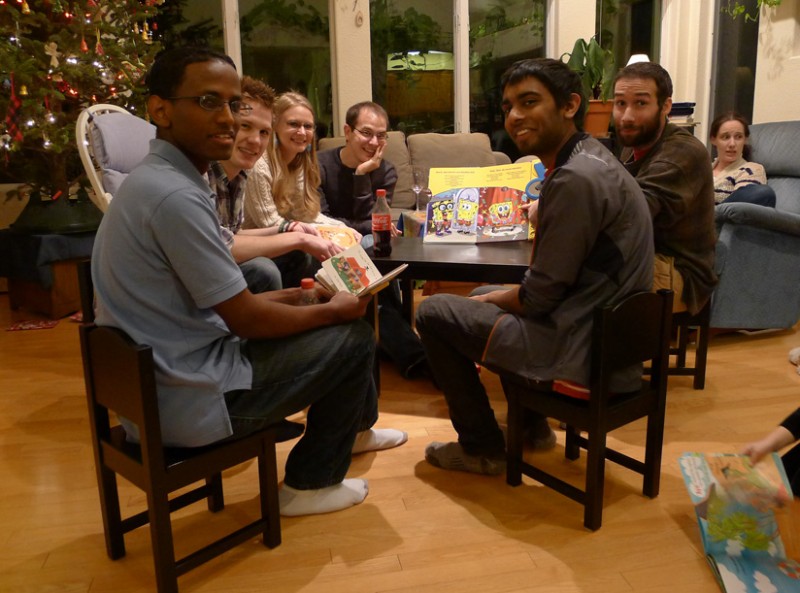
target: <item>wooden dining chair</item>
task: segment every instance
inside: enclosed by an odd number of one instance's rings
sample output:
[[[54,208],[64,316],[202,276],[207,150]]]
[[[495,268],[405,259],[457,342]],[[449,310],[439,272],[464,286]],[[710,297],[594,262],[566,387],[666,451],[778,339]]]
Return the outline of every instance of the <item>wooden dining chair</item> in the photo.
[[[166,448],[162,442],[153,354],[150,346],[137,344],[122,330],[86,322],[79,329],[94,455],[107,553],[111,559],[119,559],[126,554],[124,535],[132,530],[149,523],[154,560],[157,589],[158,593],[178,593],[177,577],[228,550],[261,534],[266,547],[276,547],[281,541],[275,442],[297,438],[304,430],[303,424],[285,421],[239,438],[227,439],[207,446],[195,448]],[[258,518],[176,561],[170,513],[204,499],[211,513],[224,508],[222,471],[252,459],[257,459],[260,509]],[[122,518],[117,483],[118,474],[146,493],[147,508],[126,518]],[[93,319],[93,295],[89,261],[79,263],[81,287],[85,319]],[[138,425],[140,444],[128,442],[124,429],[114,421],[118,415]],[[191,485],[195,487],[170,498],[171,493]]]
[[[644,292],[632,295],[618,303],[595,310],[592,338],[591,368],[588,400],[554,391],[551,384],[538,384],[533,387],[517,377],[502,377],[508,403],[507,483],[514,486],[520,485],[523,474],[584,505],[584,525],[591,530],[599,529],[602,523],[605,463],[607,459],[643,475],[643,494],[652,498],[658,495],[664,429],[672,297],[672,291]],[[584,489],[580,489],[523,459],[523,418],[526,409],[566,424],[566,459],[578,460],[581,447],[587,451]],[[607,447],[607,433],[641,418],[647,418],[647,427],[644,460],[639,460]],[[642,380],[641,388],[633,393],[617,394],[611,392],[610,381],[615,371],[649,361],[652,370],[648,380]]]

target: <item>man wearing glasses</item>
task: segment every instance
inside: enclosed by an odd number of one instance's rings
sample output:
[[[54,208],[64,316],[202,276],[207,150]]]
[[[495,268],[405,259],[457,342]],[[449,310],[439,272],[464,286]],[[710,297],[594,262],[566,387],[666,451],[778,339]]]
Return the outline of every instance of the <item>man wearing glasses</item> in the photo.
[[[388,116],[384,108],[373,102],[361,102],[350,107],[346,114],[344,129],[346,142],[344,147],[330,149],[318,153],[321,182],[319,189],[322,213],[343,222],[363,235],[362,246],[371,247],[371,214],[375,201],[375,190],[385,189],[390,203],[397,180],[396,168],[383,158],[387,142]],[[397,284],[379,295],[380,348],[394,363],[403,377],[409,379],[429,375],[427,360],[420,340],[403,316]]]
[[[309,406],[305,433],[289,454],[280,499],[282,515],[316,514],[344,509],[362,502],[369,491],[364,479],[345,479],[352,454],[403,444],[407,435],[399,431],[370,429],[377,419],[377,395],[372,378],[374,339],[372,329],[362,318],[370,299],[341,292],[314,306],[297,306],[300,288],[253,294],[221,237],[211,190],[204,176],[211,161],[225,161],[231,157],[243,107],[239,77],[230,58],[207,49],[182,47],[160,53],[148,75],[148,112],[158,131],[147,156],[124,181],[98,228],[92,258],[92,275],[97,298],[97,324],[121,328],[137,342],[151,345],[157,365],[157,384],[164,445],[194,448],[271,424]],[[123,422],[130,439],[137,440],[136,426]]]
[[[335,148],[317,153],[321,178],[320,193],[322,213],[343,222],[363,235],[371,235],[371,213],[375,200],[375,190],[385,189],[390,203],[397,180],[397,174],[394,166],[383,158],[387,142],[388,116],[384,108],[373,102],[363,102],[352,106],[347,110],[344,131],[346,142],[344,148]]]

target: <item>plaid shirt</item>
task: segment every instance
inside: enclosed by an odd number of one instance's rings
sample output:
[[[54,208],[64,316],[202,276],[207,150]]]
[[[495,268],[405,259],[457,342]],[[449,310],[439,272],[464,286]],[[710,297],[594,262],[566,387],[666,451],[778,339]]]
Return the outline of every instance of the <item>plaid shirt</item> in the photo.
[[[215,194],[216,202],[216,207],[222,238],[229,247],[233,242],[233,237],[241,228],[244,218],[244,211],[243,207],[245,183],[247,176],[245,171],[242,171],[230,181],[222,165],[218,162],[212,162],[207,172],[209,183]]]

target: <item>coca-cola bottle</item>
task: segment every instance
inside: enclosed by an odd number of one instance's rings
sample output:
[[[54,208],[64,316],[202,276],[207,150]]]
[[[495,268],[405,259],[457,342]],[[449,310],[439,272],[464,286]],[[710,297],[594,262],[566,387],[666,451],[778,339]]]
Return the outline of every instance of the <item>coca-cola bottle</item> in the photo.
[[[386,199],[386,189],[378,189],[376,192],[376,201],[372,213],[372,232],[374,244],[373,251],[374,255],[378,257],[385,257],[390,255],[392,250],[391,239],[391,229],[392,223],[391,216],[391,212]]]

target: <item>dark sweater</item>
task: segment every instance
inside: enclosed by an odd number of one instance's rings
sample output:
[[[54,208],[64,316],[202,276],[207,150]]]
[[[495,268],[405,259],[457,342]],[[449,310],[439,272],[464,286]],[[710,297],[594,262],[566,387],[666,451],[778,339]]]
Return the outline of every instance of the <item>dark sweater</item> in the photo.
[[[800,440],[800,407],[794,413],[790,414],[787,418],[782,421],[780,425],[790,431],[796,439]]]
[[[341,147],[318,152],[318,160],[321,178],[321,184],[319,190],[321,202],[321,212],[333,218],[340,220],[363,235],[371,233],[371,214],[375,199],[375,189],[387,189],[387,199],[390,203],[397,180],[397,174],[393,165],[384,159],[378,168],[366,175],[356,175],[355,170],[344,165],[340,157]]]
[[[714,266],[716,238],[714,222],[714,186],[710,157],[704,145],[691,134],[668,123],[661,137],[645,156],[633,162],[630,149],[624,149],[621,158],[626,168],[636,179],[643,191],[653,219],[655,252],[674,258],[675,266],[684,278],[683,300],[692,314],[697,313],[708,300],[717,282]]]

